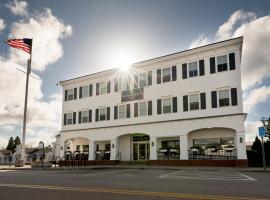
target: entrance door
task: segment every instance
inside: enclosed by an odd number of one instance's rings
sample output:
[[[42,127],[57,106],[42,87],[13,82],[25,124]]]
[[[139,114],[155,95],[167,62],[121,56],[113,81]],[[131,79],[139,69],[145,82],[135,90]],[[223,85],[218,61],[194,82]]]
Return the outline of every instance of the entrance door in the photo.
[[[149,158],[149,153],[150,151],[149,146],[149,142],[135,142],[137,143],[133,143],[133,160],[148,160]]]

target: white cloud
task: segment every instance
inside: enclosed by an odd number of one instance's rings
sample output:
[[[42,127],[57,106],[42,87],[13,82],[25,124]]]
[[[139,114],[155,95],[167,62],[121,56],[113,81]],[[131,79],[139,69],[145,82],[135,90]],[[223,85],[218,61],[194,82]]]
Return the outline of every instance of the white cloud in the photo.
[[[203,34],[199,35],[197,39],[193,40],[190,45],[189,48],[193,48],[205,45],[207,45],[209,42],[208,38]]]
[[[262,125],[260,121],[255,121],[257,122],[245,122],[246,138],[247,144],[252,144],[252,143],[257,135],[258,135],[258,127]]]
[[[2,149],[6,149],[8,142],[9,139],[8,136],[1,136],[0,134],[0,151]]]
[[[14,15],[23,16],[27,16],[28,14],[27,9],[28,3],[26,1],[22,1],[14,0],[14,1],[6,5],[7,9],[8,7]]]
[[[255,108],[256,105],[260,103],[264,103],[268,101],[270,98],[270,87],[265,86],[261,86],[263,87],[256,88],[250,91],[248,95],[244,101],[244,112],[248,112]]]
[[[20,38],[25,37],[29,37],[34,38],[33,53],[33,58],[32,69],[41,71],[45,70],[48,65],[54,63],[62,57],[63,53],[63,48],[60,40],[63,38],[72,34],[72,27],[69,25],[65,25],[64,22],[53,15],[50,9],[45,9],[44,11],[37,14],[14,23],[11,26],[10,37]],[[1,70],[0,77],[0,93],[2,98],[0,98],[0,127],[4,127],[10,125],[17,125],[22,123],[24,103],[25,81],[25,74],[19,71],[15,69],[17,68],[21,69],[23,65],[26,66],[26,61],[29,56],[28,54],[18,49],[10,48],[10,51],[6,57],[0,57],[0,66]],[[48,101],[43,101],[42,84],[42,80],[33,79],[30,75],[29,88],[27,122],[27,136],[26,141],[32,145],[36,145],[35,141],[43,140],[48,142],[60,127],[61,113],[61,94],[53,94]]]
[[[3,19],[0,18],[0,33],[5,29],[6,25]]]

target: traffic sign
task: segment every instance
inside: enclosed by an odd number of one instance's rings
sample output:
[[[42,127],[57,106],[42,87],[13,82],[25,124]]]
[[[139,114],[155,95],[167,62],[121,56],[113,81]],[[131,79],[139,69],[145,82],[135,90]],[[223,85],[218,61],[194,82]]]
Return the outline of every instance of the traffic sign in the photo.
[[[265,128],[263,127],[259,127],[259,135],[260,137],[264,137],[266,133]]]

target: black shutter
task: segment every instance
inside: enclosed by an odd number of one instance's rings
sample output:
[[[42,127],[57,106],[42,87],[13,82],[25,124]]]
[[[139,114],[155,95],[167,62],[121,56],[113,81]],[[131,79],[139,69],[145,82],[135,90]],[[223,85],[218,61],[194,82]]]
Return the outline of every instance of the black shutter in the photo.
[[[89,86],[89,95],[91,98],[93,91],[93,85],[91,83]]]
[[[173,97],[173,113],[176,113],[177,111],[177,97]]]
[[[231,98],[232,106],[237,106],[238,105],[237,92],[237,88],[232,88],[231,91]]]
[[[182,79],[187,79],[187,64],[185,63],[183,64],[182,65]]]
[[[96,109],[95,116],[95,121],[98,122],[99,120],[99,109]]]
[[[206,109],[206,93],[200,93],[201,109]]]
[[[110,93],[111,89],[111,81],[107,81],[107,93]]]
[[[161,82],[161,69],[158,69],[157,72],[157,84],[160,84]]]
[[[177,79],[177,70],[176,66],[172,66],[172,81],[176,81]]]
[[[76,124],[76,112],[73,112],[73,124]]]
[[[211,57],[210,60],[210,74],[216,73],[215,59],[215,57]]]
[[[62,124],[66,125],[67,114],[64,114],[64,123]]]
[[[89,110],[89,120],[87,121],[92,122],[92,110]]]
[[[99,83],[96,83],[96,96],[100,95],[99,94]]]
[[[138,75],[136,73],[134,76],[134,88],[138,88]]]
[[[110,120],[110,107],[107,107],[107,120]]]
[[[199,60],[199,66],[200,76],[206,75],[205,74],[205,69],[204,64],[204,60]]]
[[[188,111],[188,96],[186,95],[184,96],[183,97],[183,110],[184,112]]]
[[[126,114],[127,118],[130,118],[130,104],[127,104],[126,107]]]
[[[118,106],[114,106],[114,118],[115,120],[118,119]]]
[[[79,125],[81,123],[81,119],[82,113],[83,112],[79,111],[79,116],[78,121]]]
[[[148,101],[148,116],[151,116],[152,114],[152,101]]]
[[[152,71],[149,71],[148,74],[148,86],[152,85]]]
[[[211,94],[212,104],[212,108],[217,108],[217,92],[216,91],[212,91]]]
[[[68,92],[69,91],[65,90],[65,101],[67,101],[68,97]]]
[[[118,92],[118,79],[115,79],[114,82],[114,92]]]
[[[81,100],[82,96],[82,87],[79,87],[79,97]]]
[[[74,99],[77,99],[77,88],[74,88]]]
[[[161,114],[162,112],[162,106],[161,99],[158,99],[157,102],[157,114]]]
[[[230,53],[229,56],[229,60],[230,70],[234,70],[235,68],[235,53]]]
[[[138,117],[138,103],[134,103],[134,117]]]

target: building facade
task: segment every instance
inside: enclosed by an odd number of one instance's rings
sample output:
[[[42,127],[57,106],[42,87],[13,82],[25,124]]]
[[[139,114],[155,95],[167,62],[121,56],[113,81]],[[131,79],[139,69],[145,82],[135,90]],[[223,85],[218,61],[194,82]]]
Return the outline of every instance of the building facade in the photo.
[[[114,69],[59,82],[63,88],[62,125],[60,133],[57,137],[60,157],[79,156],[89,160],[116,160],[125,161],[211,159],[225,159],[246,160],[245,134],[244,123],[246,116],[243,110],[241,79],[241,58],[243,38],[240,37],[148,60],[133,64],[129,70],[125,71]]]

